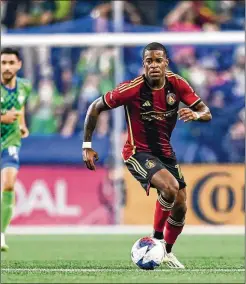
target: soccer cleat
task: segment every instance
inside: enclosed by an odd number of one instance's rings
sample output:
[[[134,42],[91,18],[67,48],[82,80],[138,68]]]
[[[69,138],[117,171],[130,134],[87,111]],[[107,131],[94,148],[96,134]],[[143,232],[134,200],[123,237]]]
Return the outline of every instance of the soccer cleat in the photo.
[[[178,261],[178,260],[172,252],[171,253],[167,253],[166,250],[166,243],[164,239],[162,240],[158,240],[162,243],[164,250],[164,256],[163,263],[165,263],[168,267],[178,269],[185,269],[184,265]]]
[[[166,247],[165,244],[166,244],[164,240],[165,239],[158,239],[153,237],[153,234],[151,234],[151,236],[152,238],[157,240],[162,244],[164,251],[164,257],[162,262],[165,262],[165,260],[167,257]]]
[[[178,260],[175,255],[171,252],[169,253],[167,253],[165,259],[164,257],[164,261],[168,267],[176,269],[185,269],[184,265],[178,261]]]
[[[1,233],[1,251],[5,252],[10,248],[6,245],[5,241],[5,237],[4,233]]]

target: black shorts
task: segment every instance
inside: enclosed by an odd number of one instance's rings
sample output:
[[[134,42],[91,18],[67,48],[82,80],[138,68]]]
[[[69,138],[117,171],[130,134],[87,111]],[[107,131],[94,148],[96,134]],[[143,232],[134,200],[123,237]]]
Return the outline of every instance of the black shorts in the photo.
[[[147,195],[149,195],[149,188],[154,187],[151,183],[151,179],[153,175],[157,172],[162,169],[167,169],[175,178],[179,184],[179,189],[182,189],[186,187],[186,183],[185,183],[183,175],[182,175],[180,167],[175,159],[165,158],[158,158],[150,153],[142,152],[137,152],[127,160],[126,159],[125,163],[128,169],[135,178],[140,182],[142,186],[146,191]]]

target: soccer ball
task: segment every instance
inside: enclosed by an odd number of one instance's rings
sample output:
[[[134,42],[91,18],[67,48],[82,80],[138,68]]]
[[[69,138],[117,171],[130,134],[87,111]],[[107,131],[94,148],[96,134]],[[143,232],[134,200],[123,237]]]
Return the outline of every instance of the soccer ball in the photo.
[[[159,266],[162,262],[164,258],[165,254],[165,252],[162,244],[159,240],[149,237],[144,237],[139,239],[134,243],[134,244],[131,251],[131,258],[132,260],[139,268],[147,270],[152,270]]]

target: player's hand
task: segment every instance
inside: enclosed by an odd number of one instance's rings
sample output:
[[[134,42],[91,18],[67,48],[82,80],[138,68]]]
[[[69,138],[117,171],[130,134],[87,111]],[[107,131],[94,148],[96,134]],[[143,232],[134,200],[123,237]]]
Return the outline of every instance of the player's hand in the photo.
[[[179,110],[178,109],[179,119],[179,120],[183,120],[185,122],[194,121],[192,120],[197,120],[198,117],[196,113],[189,108],[183,108]]]
[[[21,136],[21,138],[25,138],[29,136],[29,131],[27,127],[25,126],[20,126]]]
[[[3,115],[2,114],[1,121],[2,123],[7,124],[11,124],[16,121],[21,114],[21,111],[18,111],[14,108],[12,108],[12,109],[8,111]]]
[[[85,163],[88,169],[92,170],[96,170],[96,168],[94,160],[97,161],[98,159],[98,153],[96,152],[91,148],[85,148],[87,149],[83,149],[83,160]]]

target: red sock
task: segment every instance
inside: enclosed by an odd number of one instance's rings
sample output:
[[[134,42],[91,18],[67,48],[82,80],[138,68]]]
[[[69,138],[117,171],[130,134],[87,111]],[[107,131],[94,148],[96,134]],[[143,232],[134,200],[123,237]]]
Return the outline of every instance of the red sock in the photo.
[[[177,222],[170,217],[172,216],[170,216],[167,221],[165,225],[164,238],[167,244],[166,247],[166,249],[168,253],[171,252],[172,247],[178,237],[181,233],[183,229],[184,225],[184,221],[180,222]]]
[[[158,200],[156,201],[156,205],[154,217],[154,230],[153,237],[159,239],[163,239],[163,232],[165,225],[165,223],[170,213],[171,208],[173,204],[167,202],[163,199],[164,198],[159,196]]]

